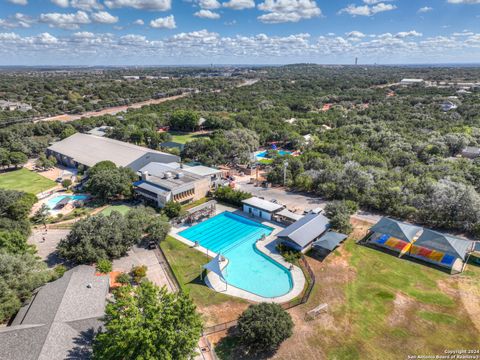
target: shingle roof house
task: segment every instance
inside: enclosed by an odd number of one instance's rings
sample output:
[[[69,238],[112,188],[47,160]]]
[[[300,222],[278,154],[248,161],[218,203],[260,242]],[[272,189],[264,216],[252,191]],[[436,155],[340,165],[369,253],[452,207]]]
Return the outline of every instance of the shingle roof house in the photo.
[[[66,272],[63,277],[46,285],[39,289],[28,304],[21,308],[11,325],[0,329],[0,359],[11,360],[19,359],[28,360],[87,359],[90,355],[90,346],[94,334],[102,325],[100,319],[104,314],[105,305],[109,287],[109,276],[96,276],[94,267],[81,265]]]

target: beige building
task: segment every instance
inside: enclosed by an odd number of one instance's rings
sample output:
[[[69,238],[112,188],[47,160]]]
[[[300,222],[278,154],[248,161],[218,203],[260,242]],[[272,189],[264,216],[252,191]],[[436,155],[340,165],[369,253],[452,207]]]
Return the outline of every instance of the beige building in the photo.
[[[205,171],[205,167],[202,167],[202,171],[194,171],[195,167],[182,168],[178,163],[163,164],[155,162],[151,162],[138,171],[140,180],[134,183],[134,187],[136,196],[153,205],[160,208],[164,207],[166,203],[171,201],[183,204],[198,200],[206,196],[214,184],[212,180],[212,174],[219,170],[211,168],[211,171]]]

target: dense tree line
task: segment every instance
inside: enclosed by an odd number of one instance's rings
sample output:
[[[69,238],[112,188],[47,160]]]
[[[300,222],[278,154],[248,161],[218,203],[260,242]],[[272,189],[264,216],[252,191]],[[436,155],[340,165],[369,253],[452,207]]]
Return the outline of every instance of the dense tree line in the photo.
[[[26,243],[30,232],[30,224],[28,218],[31,207],[37,200],[34,195],[21,192],[0,189],[0,323],[5,322],[18,311],[24,301],[29,298],[34,290],[55,277],[55,273],[48,269],[45,264],[36,257],[34,248]]]

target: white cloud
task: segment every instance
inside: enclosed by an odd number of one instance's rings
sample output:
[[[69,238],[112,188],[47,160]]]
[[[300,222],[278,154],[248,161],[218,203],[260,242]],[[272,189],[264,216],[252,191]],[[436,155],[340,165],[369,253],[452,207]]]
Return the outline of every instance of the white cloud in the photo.
[[[65,8],[69,7],[69,0],[51,0],[51,2],[58,6]]]
[[[198,3],[199,6],[203,9],[207,9],[211,10],[220,8],[221,6],[220,2],[216,0],[199,0]]]
[[[12,4],[25,6],[28,5],[28,0],[8,0],[8,2],[12,3]]]
[[[470,61],[480,58],[480,33],[464,32],[462,36],[442,36],[424,37],[414,30],[395,33],[376,34],[351,32],[341,36],[329,35],[314,37],[304,33],[281,36],[271,36],[266,34],[225,36],[206,30],[184,32],[158,39],[153,40],[143,35],[129,34],[122,36],[106,33],[96,33],[81,31],[61,36],[54,36],[48,33],[29,36],[21,36],[12,32],[0,33],[0,58],[2,63],[28,64],[29,59],[39,59],[58,64],[75,63],[89,64],[102,62],[112,64],[112,60],[119,64],[150,64],[159,62],[183,64],[205,62],[230,63],[234,60],[249,63],[279,63],[305,61],[320,63],[350,61],[356,56],[364,63],[378,61],[379,56],[388,61],[396,63],[413,63],[442,60],[447,62]]]
[[[220,18],[220,14],[213,12],[209,10],[201,9],[201,10],[194,13],[194,16],[201,18],[214,19],[218,19]]]
[[[119,18],[116,16],[114,16],[109,13],[105,11],[99,11],[101,12],[94,13],[90,16],[94,22],[106,24],[113,24],[118,22]]]
[[[424,7],[419,8],[417,12],[418,13],[425,13],[433,11],[433,8],[428,6],[424,6]]]
[[[480,4],[480,0],[449,0],[446,2],[453,4]]]
[[[87,11],[101,10],[104,7],[96,0],[51,0],[52,3],[56,4],[56,5],[64,8],[71,7],[82,10]]]
[[[137,9],[143,10],[160,11],[166,11],[171,9],[171,0],[106,0],[104,4],[110,8],[114,8],[131,7]]]
[[[399,32],[394,36],[398,38],[416,37],[420,37],[424,34],[418,32],[414,30],[410,30],[412,31]]]
[[[364,38],[366,35],[363,33],[359,31],[351,31],[351,32],[344,34],[348,37],[346,38]],[[335,34],[330,34],[333,35]]]
[[[0,27],[7,28],[30,28],[33,23],[35,23],[35,19],[34,19],[27,15],[21,13],[17,13],[11,16],[10,16],[6,19],[0,19]]]
[[[133,24],[138,25],[144,25],[144,20],[140,19],[138,19],[134,21]]]
[[[222,6],[236,10],[250,9],[255,7],[255,1],[253,0],[229,0],[228,2],[224,2]]]
[[[175,29],[176,25],[175,20],[173,15],[169,15],[169,16],[161,18],[158,18],[154,20],[150,21],[150,26],[153,28],[160,28]]]
[[[309,19],[320,16],[322,14],[320,9],[314,0],[266,0],[258,5],[258,9],[268,13],[257,17],[261,22],[268,23],[298,22],[303,19]]]
[[[69,14],[61,13],[53,13],[41,14],[39,20],[40,22],[49,24],[50,27],[56,27],[66,29],[78,29],[80,25],[87,24],[91,22],[88,14],[83,11],[78,11],[75,13],[67,13]]]
[[[395,5],[390,4],[386,4],[383,2],[376,2],[373,6],[368,5],[361,5],[357,6],[353,4],[348,5],[346,8],[340,10],[338,14],[346,13],[353,16],[372,16],[378,13],[393,10],[397,8]]]

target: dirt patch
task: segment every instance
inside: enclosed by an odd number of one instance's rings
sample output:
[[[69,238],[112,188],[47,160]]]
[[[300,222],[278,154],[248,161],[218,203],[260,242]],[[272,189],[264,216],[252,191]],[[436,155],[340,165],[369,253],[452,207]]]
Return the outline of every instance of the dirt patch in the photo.
[[[401,293],[397,293],[395,298],[393,302],[393,309],[388,318],[388,322],[392,327],[404,325],[408,323],[411,307],[417,303],[414,300],[407,296]]]
[[[229,302],[224,302],[220,304],[214,305],[210,305],[207,307],[198,306],[198,310],[202,315],[205,322],[205,326],[211,326],[222,323],[231,321],[237,319],[240,315],[249,305],[249,303]]]

